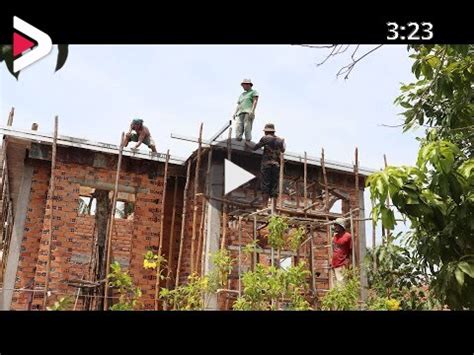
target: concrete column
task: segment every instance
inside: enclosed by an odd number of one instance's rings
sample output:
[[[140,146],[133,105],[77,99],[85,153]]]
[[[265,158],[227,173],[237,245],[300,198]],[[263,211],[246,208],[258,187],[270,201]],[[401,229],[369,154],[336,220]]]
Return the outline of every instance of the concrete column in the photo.
[[[19,192],[16,205],[17,207],[15,212],[14,221],[9,251],[6,262],[6,266],[4,279],[3,290],[0,290],[0,310],[10,310],[13,294],[13,289],[15,285],[17,270],[18,267],[24,228],[29,201],[33,172],[33,167],[26,162],[24,168]]]
[[[220,246],[221,226],[222,203],[215,200],[210,199],[208,203],[206,239],[206,247],[204,263],[204,273],[207,274],[213,270],[214,266],[211,259],[211,255],[219,250]],[[210,175],[210,196],[215,196],[220,198],[222,196],[224,187],[224,162],[214,160],[212,163]],[[206,309],[214,310],[217,309],[217,296],[214,294],[210,294],[206,296]]]

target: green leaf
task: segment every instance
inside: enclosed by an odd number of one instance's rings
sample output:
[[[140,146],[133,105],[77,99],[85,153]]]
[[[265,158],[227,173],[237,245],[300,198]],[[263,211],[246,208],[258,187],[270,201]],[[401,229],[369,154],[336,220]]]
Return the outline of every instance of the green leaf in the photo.
[[[440,59],[438,57],[434,56],[427,60],[427,63],[433,68],[437,68],[441,63]]]
[[[470,276],[468,277],[474,278],[474,263],[470,263],[463,261],[458,264],[458,268],[468,275]]]
[[[56,67],[55,71],[57,71],[61,69],[64,65],[68,56],[68,45],[63,45],[65,44],[61,45],[58,45],[58,54]]]
[[[392,230],[394,228],[395,224],[395,220],[393,211],[391,209],[387,209],[384,205],[381,209],[381,212],[382,222],[385,228]]]
[[[456,279],[460,286],[463,286],[464,282],[464,272],[459,268],[458,267],[455,271],[455,275]]]

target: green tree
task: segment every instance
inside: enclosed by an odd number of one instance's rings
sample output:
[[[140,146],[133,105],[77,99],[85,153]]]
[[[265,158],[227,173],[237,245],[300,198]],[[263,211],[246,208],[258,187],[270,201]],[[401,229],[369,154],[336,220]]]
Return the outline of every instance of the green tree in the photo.
[[[382,300],[386,300],[397,299],[402,310],[413,310],[432,309],[438,306],[432,296],[428,289],[431,279],[430,273],[426,270],[418,259],[411,244],[412,242],[411,233],[404,234],[400,233],[396,235],[390,235],[385,239],[383,244],[379,245],[374,249],[369,249],[366,256],[365,265],[367,271],[369,294],[368,306],[370,310],[373,304]]]
[[[390,230],[395,226],[394,210],[396,209],[412,223],[414,250],[422,268],[428,270],[432,276],[431,290],[442,304],[446,304],[452,309],[474,309],[474,162],[473,158],[474,96],[474,45],[418,45],[409,47],[414,52],[410,57],[414,59],[412,69],[417,81],[401,87],[402,94],[394,101],[405,109],[404,132],[419,126],[427,127],[425,138],[420,139],[420,148],[415,166],[389,167],[370,176],[367,181],[374,206],[372,213],[374,220],[381,218],[383,225]],[[388,195],[393,203],[393,207],[385,207]]]

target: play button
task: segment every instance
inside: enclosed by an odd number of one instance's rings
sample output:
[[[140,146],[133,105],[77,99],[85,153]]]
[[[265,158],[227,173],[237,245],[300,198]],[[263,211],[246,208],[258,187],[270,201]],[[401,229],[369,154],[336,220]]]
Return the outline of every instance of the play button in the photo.
[[[255,176],[237,165],[226,159],[225,160],[225,195],[242,185],[246,183],[255,177]]]

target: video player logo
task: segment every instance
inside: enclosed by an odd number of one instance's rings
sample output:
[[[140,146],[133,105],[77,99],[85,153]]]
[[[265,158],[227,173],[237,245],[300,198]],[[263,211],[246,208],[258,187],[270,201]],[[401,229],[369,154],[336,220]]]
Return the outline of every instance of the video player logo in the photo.
[[[33,63],[44,57],[50,53],[52,48],[52,39],[45,33],[17,17],[14,15],[13,22],[13,28],[19,32],[13,32],[13,54],[14,58],[13,65],[13,71],[16,73]]]

